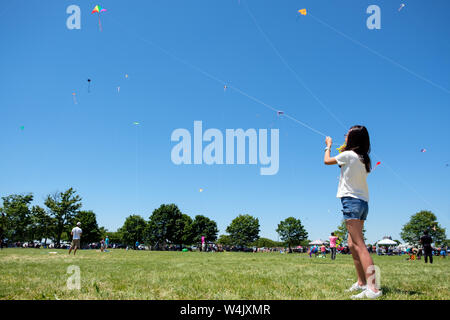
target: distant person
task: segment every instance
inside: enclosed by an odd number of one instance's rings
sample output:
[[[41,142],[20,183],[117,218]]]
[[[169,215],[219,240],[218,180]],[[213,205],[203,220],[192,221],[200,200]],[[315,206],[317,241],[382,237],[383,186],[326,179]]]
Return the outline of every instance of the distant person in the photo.
[[[326,146],[323,162],[327,165],[333,165],[338,164],[341,170],[338,188],[337,197],[341,199],[343,215],[348,233],[348,243],[353,259],[358,280],[347,290],[352,292],[362,290],[360,294],[351,296],[356,299],[363,298],[377,298],[381,296],[382,292],[376,285],[377,282],[373,260],[366,247],[362,230],[369,211],[368,203],[369,197],[367,178],[372,169],[371,160],[369,155],[370,151],[370,140],[368,131],[365,126],[356,125],[351,127],[345,136],[345,143],[337,156],[331,157],[332,138],[327,136],[325,140]]]
[[[320,248],[321,253],[323,257],[326,257],[326,249],[325,245],[322,244],[322,246]]]
[[[425,263],[429,262],[428,261],[428,257],[430,260],[430,264],[434,263],[433,262],[432,248],[431,246],[432,242],[432,238],[429,234],[428,230],[426,230],[425,229],[424,234],[421,238],[420,241],[423,247],[424,253]]]
[[[103,238],[100,242],[100,248],[101,252],[104,252],[105,248],[105,241]]]
[[[78,222],[76,227],[72,229],[71,233],[72,237],[72,242],[71,246],[69,250],[69,256],[71,252],[73,248],[74,250],[74,255],[75,255],[78,248],[80,248],[80,244],[82,232],[82,229],[80,228],[81,224],[81,222]]]
[[[105,249],[108,249],[109,243],[109,238],[110,237],[106,236],[105,241]]]
[[[139,243],[140,245],[139,241],[136,241],[135,245],[135,249],[138,250],[139,248]]]
[[[339,237],[335,236],[334,232],[332,232],[330,237],[329,238],[330,243],[331,257],[332,260],[335,260],[336,256],[336,242],[338,238]]]
[[[445,258],[447,254],[447,248],[443,246],[442,246],[440,250],[440,254],[441,258]]]

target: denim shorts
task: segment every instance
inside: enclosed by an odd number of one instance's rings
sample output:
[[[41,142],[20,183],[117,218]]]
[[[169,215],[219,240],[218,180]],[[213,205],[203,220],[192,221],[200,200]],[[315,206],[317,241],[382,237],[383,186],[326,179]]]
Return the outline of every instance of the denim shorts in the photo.
[[[343,211],[342,209],[343,215],[345,220],[365,220],[367,219],[368,211],[368,202],[365,201],[357,198],[349,197],[342,197],[341,202],[343,206]]]

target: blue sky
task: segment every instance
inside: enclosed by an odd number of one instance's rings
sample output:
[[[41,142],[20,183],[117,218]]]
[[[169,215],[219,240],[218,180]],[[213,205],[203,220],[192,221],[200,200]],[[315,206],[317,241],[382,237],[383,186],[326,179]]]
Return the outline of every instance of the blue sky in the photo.
[[[192,216],[203,214],[217,221],[221,235],[237,214],[250,214],[259,218],[262,236],[277,239],[276,228],[279,221],[290,216],[300,218],[312,239],[326,238],[341,221],[340,201],[336,198],[338,166],[323,166],[324,137],[286,118],[278,118],[274,112],[233,90],[223,91],[223,85],[184,63],[180,59],[281,110],[333,138],[336,147],[342,143],[346,131],[309,92],[314,94],[346,127],[356,124],[366,125],[371,135],[373,162],[383,162],[369,177],[370,206],[366,235],[370,243],[388,235],[398,238],[402,226],[419,210],[430,209],[437,215],[439,223],[448,230],[450,226],[450,151],[448,146],[450,107],[450,4],[447,0],[423,1],[402,1],[407,5],[399,12],[400,1],[324,1],[226,0],[206,1],[159,0],[130,2],[107,0],[102,2],[17,0],[0,2],[0,35],[2,42],[0,65],[0,128],[1,170],[0,195],[34,192],[36,204],[42,205],[46,194],[74,187],[83,198],[84,209],[95,211],[100,225],[115,231],[129,214],[139,214],[146,218],[162,203],[176,203],[183,212]],[[280,128],[280,169],[276,176],[260,176],[259,165],[174,165],[170,159],[172,131],[180,127],[193,131],[193,120],[202,120],[204,129]],[[68,30],[66,9],[71,3],[81,7],[81,30]],[[381,7],[381,30],[368,30],[366,9],[371,3]],[[103,32],[99,31],[97,16],[90,13],[97,3],[108,10],[101,17]],[[297,17],[297,9],[308,9],[308,15]],[[303,80],[310,92],[296,80],[295,74]],[[251,16],[252,14],[267,38],[259,31]],[[268,43],[267,39],[278,49],[279,57]],[[339,32],[363,44],[366,48],[343,36]],[[90,93],[87,87],[87,78],[92,79]],[[72,92],[76,93],[77,105],[73,102]],[[384,59],[370,49],[392,60]]]

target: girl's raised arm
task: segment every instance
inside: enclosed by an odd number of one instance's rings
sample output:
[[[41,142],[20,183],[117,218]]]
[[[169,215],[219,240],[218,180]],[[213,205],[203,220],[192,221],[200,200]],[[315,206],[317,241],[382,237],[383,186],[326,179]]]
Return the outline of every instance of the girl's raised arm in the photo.
[[[332,165],[337,164],[337,160],[333,157],[332,159],[330,156],[332,142],[332,138],[328,136],[327,135],[325,143],[326,143],[327,148],[326,146],[325,152],[324,159],[324,164],[327,165]]]

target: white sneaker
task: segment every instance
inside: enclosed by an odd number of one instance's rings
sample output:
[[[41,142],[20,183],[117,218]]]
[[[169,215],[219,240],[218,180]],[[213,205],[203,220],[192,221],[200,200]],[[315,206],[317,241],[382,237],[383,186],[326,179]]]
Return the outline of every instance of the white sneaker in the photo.
[[[358,283],[358,282],[355,283],[348,289],[344,291],[348,292],[352,292],[362,290],[366,290],[367,288],[367,286],[365,285],[360,286]]]
[[[382,291],[380,290],[377,292],[373,292],[371,289],[367,288],[367,289],[360,293],[356,295],[351,296],[352,299],[360,299],[364,298],[375,299],[381,296],[382,295]]]

